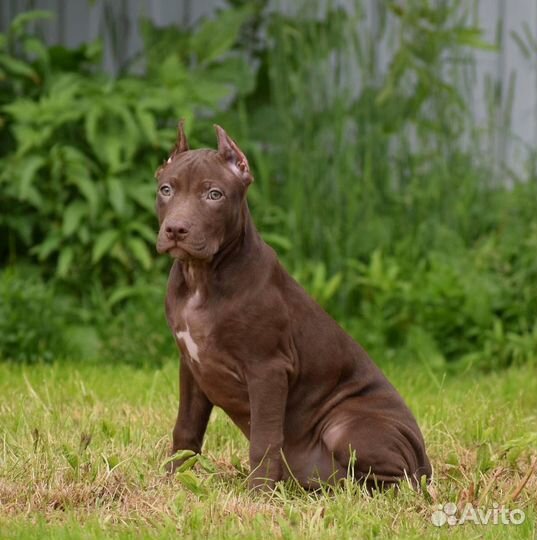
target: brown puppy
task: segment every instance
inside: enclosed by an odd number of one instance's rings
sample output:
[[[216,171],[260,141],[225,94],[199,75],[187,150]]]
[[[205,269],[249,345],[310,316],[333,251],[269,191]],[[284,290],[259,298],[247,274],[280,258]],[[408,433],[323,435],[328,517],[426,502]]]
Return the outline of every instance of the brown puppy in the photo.
[[[246,201],[247,188],[253,180],[246,157],[221,127],[217,126],[218,150],[189,150],[181,122],[177,143],[168,161],[158,171],[157,209],[160,225],[157,246],[159,253],[168,253],[175,259],[170,273],[166,303],[167,320],[181,351],[179,412],[173,434],[173,453],[184,448],[199,452],[213,404],[222,408],[250,441],[251,487],[268,484],[293,476],[305,487],[316,487],[321,482],[335,482],[349,473],[370,485],[390,485],[407,476],[415,483],[432,473],[420,429],[402,398],[361,348],[284,270],[273,251],[261,238],[252,221]]]

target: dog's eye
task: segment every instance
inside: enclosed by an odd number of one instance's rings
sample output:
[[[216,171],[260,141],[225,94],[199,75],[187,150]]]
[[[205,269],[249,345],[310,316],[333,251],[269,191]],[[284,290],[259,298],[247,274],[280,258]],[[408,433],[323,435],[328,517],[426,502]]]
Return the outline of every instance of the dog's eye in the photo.
[[[172,191],[170,186],[166,184],[165,184],[161,186],[159,191],[163,196],[167,197],[171,195]]]
[[[223,195],[223,193],[219,190],[215,189],[211,189],[208,193],[207,198],[211,200],[219,200]]]

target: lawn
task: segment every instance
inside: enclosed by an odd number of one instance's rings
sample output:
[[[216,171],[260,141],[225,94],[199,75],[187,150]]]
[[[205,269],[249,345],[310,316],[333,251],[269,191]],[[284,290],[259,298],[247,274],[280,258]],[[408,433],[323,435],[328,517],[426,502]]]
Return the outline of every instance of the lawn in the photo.
[[[177,404],[177,367],[173,362],[154,370],[115,365],[57,363],[52,365],[23,366],[0,363],[0,538],[314,538],[422,538],[426,537],[535,538],[537,507],[537,367],[525,366],[488,374],[474,372],[450,376],[417,367],[391,366],[384,370],[409,403],[422,426],[435,471],[434,481],[427,493],[415,493],[405,486],[397,493],[366,495],[351,481],[334,492],[307,494],[290,485],[279,486],[271,496],[247,492],[247,442],[219,409],[212,415],[204,449],[206,458],[176,478],[168,478],[160,468],[166,457]],[[493,511],[488,525],[471,523],[435,527],[430,519],[434,511],[447,502],[457,502],[459,518],[467,501],[483,511]],[[525,512],[523,524],[494,524],[494,512],[499,523],[501,506]]]

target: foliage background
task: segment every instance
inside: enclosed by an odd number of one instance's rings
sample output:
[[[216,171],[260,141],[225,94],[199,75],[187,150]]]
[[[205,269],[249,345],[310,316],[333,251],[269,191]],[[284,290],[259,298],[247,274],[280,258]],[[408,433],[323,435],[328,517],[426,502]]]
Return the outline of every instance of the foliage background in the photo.
[[[186,30],[173,25],[157,29],[147,20],[140,20],[145,49],[113,77],[100,68],[101,43],[88,43],[76,49],[46,45],[38,36],[53,14],[32,11],[15,18],[0,42],[0,358],[13,361],[46,361],[61,357],[155,365],[176,354],[165,327],[162,305],[168,261],[155,256],[154,171],[171,149],[177,118],[185,117],[192,146],[214,146],[212,123],[224,124],[250,158],[256,178],[249,197],[257,226],[290,271],[326,309],[381,362],[410,362],[434,369],[462,371],[473,365],[486,370],[535,361],[537,350],[537,249],[536,184],[533,174],[512,182],[493,182],[492,156],[476,151],[491,134],[477,131],[457,81],[463,79],[477,49],[497,53],[472,25],[467,3],[386,2],[387,13],[396,20],[396,49],[386,74],[374,70],[377,37],[368,31],[363,2],[355,0],[353,16],[332,6],[322,20],[285,14],[267,8],[264,2],[233,2],[213,19]]]

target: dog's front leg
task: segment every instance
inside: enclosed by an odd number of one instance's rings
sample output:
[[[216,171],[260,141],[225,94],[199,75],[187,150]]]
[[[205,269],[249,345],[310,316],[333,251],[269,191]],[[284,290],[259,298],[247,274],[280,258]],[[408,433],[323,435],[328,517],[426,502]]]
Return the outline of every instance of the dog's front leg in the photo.
[[[179,386],[180,390],[179,401],[179,409],[173,433],[172,455],[181,450],[191,450],[197,453],[200,453],[203,440],[210,414],[213,406],[201,389],[195,380],[187,364],[187,361],[183,355],[180,365],[180,377]],[[169,473],[175,471],[181,464],[185,460],[174,460],[168,466]]]
[[[250,459],[251,473],[249,482],[251,488],[267,487],[272,488],[276,482],[282,478],[282,451],[284,440],[284,420],[287,400],[288,386],[288,376],[283,362],[276,360],[270,360],[265,363],[253,365],[248,374],[248,387],[250,407]]]

